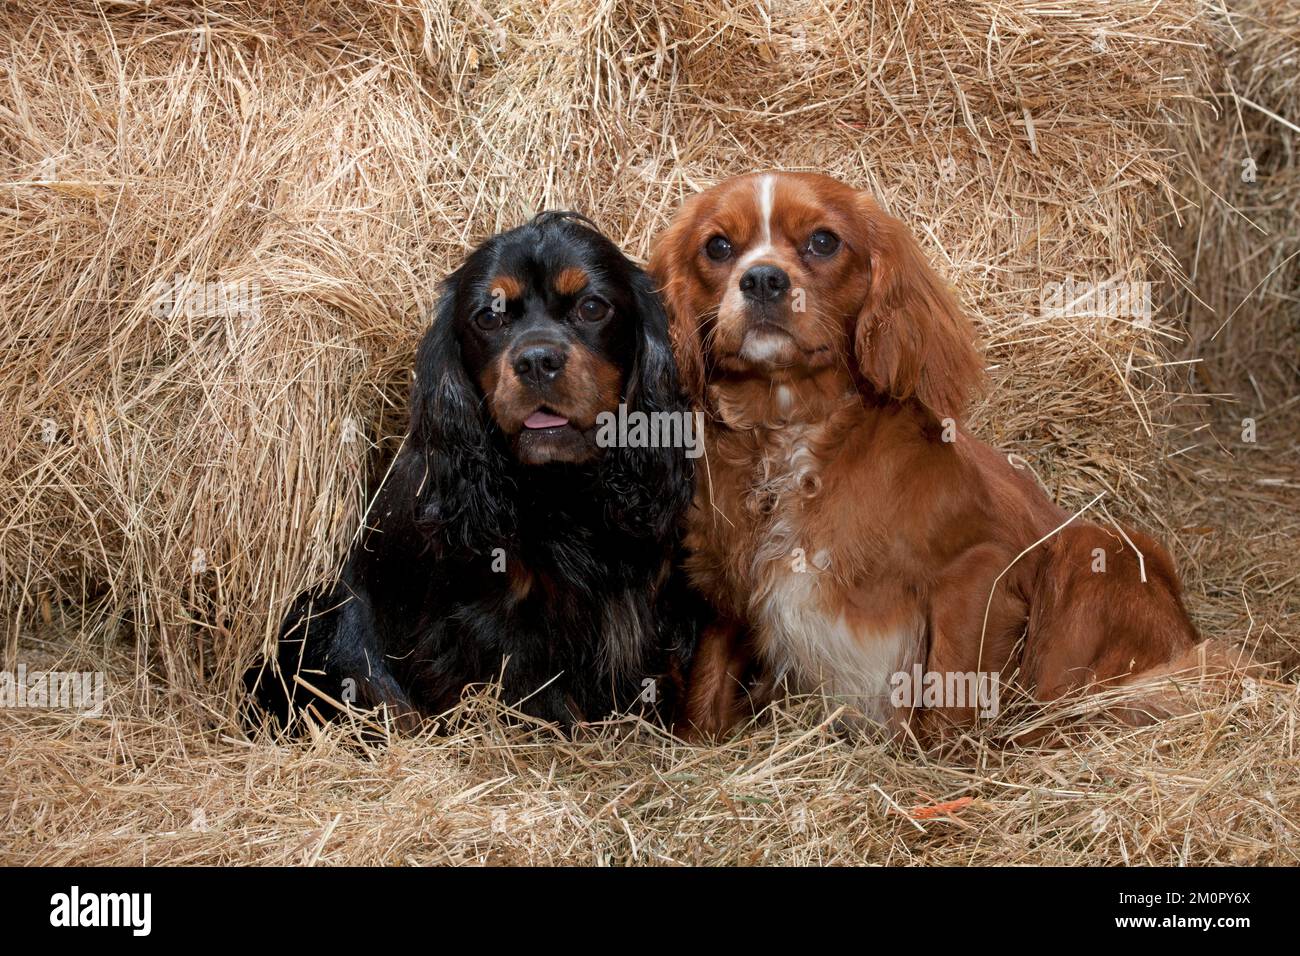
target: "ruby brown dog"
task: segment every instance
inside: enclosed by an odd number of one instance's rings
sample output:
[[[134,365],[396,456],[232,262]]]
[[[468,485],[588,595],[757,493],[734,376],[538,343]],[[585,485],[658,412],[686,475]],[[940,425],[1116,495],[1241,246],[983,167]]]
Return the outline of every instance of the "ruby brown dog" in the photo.
[[[1136,531],[1075,521],[1045,494],[1030,473],[961,429],[962,415],[981,382],[982,364],[971,325],[907,228],[866,194],[823,175],[769,172],[736,177],[688,199],[655,245],[650,266],[669,310],[670,332],[684,386],[709,417],[688,539],[687,573],[720,612],[698,646],[688,688],[688,718],[698,732],[715,735],[731,725],[766,687],[829,695],[881,724],[925,732],[972,720],[975,703],[947,701],[928,711],[894,696],[899,674],[1018,674],[1017,683],[1042,701],[1088,686],[1112,686],[1189,667],[1199,652],[1171,558],[1154,540]],[[1170,709],[1154,705],[1125,715],[1139,723]]]

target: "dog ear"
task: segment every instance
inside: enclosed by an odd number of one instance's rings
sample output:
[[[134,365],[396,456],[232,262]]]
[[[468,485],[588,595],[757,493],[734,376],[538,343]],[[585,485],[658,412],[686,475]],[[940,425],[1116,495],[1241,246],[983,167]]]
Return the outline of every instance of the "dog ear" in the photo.
[[[669,338],[676,361],[678,377],[687,395],[698,405],[702,403],[705,380],[704,353],[698,317],[691,306],[685,269],[692,258],[690,250],[685,248],[692,220],[692,202],[688,198],[670,225],[654,241],[648,270],[661,296],[668,315]]]
[[[479,553],[511,540],[515,524],[509,462],[499,431],[490,423],[482,396],[466,370],[455,326],[455,307],[462,268],[442,282],[436,316],[420,344],[416,359],[416,376],[411,395],[411,423],[407,451],[423,459],[421,468],[407,469],[420,478],[416,522],[437,547],[461,547]]]
[[[914,237],[900,220],[883,212],[870,196],[859,196],[866,251],[870,261],[870,285],[851,337],[859,371],[866,384],[879,395],[900,401],[915,400],[938,421],[948,417],[959,419],[983,380],[983,361],[974,344],[974,331],[945,282],[933,271]]]
[[[607,509],[610,521],[629,533],[648,538],[664,538],[671,533],[691,499],[693,488],[693,467],[683,447],[616,447],[608,449],[602,467],[602,484],[609,492]],[[629,263],[631,288],[637,331],[634,361],[626,380],[625,401],[629,412],[643,413],[654,428],[655,413],[670,413],[671,419],[682,423],[681,436],[686,437],[686,427],[693,442],[704,441],[681,387],[669,339],[668,320],[649,275]]]

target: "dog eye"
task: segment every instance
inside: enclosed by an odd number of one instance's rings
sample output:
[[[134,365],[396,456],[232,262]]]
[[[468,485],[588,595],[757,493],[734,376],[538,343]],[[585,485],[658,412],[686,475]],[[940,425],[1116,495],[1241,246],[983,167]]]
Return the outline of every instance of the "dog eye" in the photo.
[[[594,322],[600,321],[608,317],[612,310],[610,305],[599,297],[589,296],[580,301],[577,306],[576,312],[579,317],[587,321]]]
[[[706,255],[712,260],[716,262],[720,262],[730,257],[732,253],[732,246],[730,242],[726,237],[719,235],[715,235],[708,240],[705,246]]]
[[[485,331],[492,331],[497,329],[501,326],[503,318],[502,313],[490,308],[479,311],[474,317],[474,322],[481,329]]]
[[[809,253],[816,256],[828,256],[834,253],[840,245],[840,240],[834,233],[824,230],[820,230],[810,235],[806,248]]]

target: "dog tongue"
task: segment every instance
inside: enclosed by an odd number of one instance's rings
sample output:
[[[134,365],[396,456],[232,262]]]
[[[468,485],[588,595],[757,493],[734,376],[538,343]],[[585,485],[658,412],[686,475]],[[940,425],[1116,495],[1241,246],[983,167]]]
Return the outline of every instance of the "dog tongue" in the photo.
[[[525,427],[531,429],[538,429],[563,426],[568,424],[568,419],[563,417],[539,410],[531,414],[524,422]]]

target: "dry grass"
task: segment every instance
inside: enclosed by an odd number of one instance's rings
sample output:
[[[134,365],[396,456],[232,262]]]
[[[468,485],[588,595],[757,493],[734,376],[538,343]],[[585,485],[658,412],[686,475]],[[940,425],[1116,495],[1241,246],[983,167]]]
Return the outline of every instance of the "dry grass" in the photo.
[[[1191,371],[1189,386],[1198,396],[1178,414],[1178,436],[1164,458],[1183,508],[1169,523],[1182,528],[1180,561],[1195,567],[1204,612],[1199,623],[1210,633],[1260,633],[1265,655],[1292,668],[1299,664],[1300,570],[1295,557],[1300,537],[1300,173],[1296,160],[1300,139],[1300,9],[1285,0],[1235,0],[1206,5],[1211,37],[1211,97],[1175,133],[1187,158],[1182,189],[1194,202],[1172,231],[1172,242],[1187,267],[1188,286],[1173,304],[1185,322],[1187,339],[1181,349]],[[1247,419],[1253,424],[1254,441],[1244,440]]]
[[[1230,444],[1242,417],[1256,417],[1261,429],[1277,433],[1300,398],[1300,177],[1300,8],[1286,0],[1237,0],[1211,17],[1215,33],[1211,108],[1193,113],[1194,122],[1184,128],[1184,147],[1192,161],[1186,190],[1198,206],[1174,240],[1187,264],[1192,283],[1179,308],[1186,312],[1189,335],[1186,354],[1199,359],[1193,382],[1200,390],[1238,405],[1220,412],[1235,421],[1223,442]]]
[[[1262,331],[1249,342],[1269,373],[1258,445],[1183,439],[1197,407],[1170,357],[1207,342],[1205,315],[1188,310],[1173,239],[1197,293],[1223,317],[1250,291],[1214,280],[1224,263],[1281,263],[1276,245],[1247,245],[1233,219],[1200,200],[1223,110],[1222,69],[1250,75],[1236,90],[1295,120],[1295,89],[1266,102],[1288,55],[1271,28],[1230,50],[1223,14],[1201,2],[974,2],[651,3],[646,0],[320,2],[280,14],[259,3],[120,3],[93,8],[34,2],[0,12],[0,400],[1,606],[5,660],[107,670],[114,695],[105,718],[0,713],[4,862],[1190,862],[1295,862],[1300,793],[1294,682],[1277,683],[1152,730],[1110,730],[1056,753],[1005,753],[984,743],[941,761],[834,734],[813,705],[796,706],[716,749],[690,749],[646,728],[622,724],[572,744],[505,727],[482,700],[457,732],[358,751],[340,729],[303,746],[245,740],[232,723],[237,673],[264,646],[293,593],[331,573],[355,531],[368,481],[402,432],[406,373],[434,283],[477,238],[543,207],[580,208],[640,257],[683,193],[751,167],[820,168],[866,187],[915,225],[930,255],[958,287],[989,347],[992,387],[973,422],[984,437],[1025,457],[1067,506],[1107,490],[1106,506],[1168,536],[1188,577],[1190,608],[1205,631],[1296,665],[1296,379],[1292,339]],[[1041,318],[1043,284],[1069,278],[1155,282],[1155,321]],[[258,283],[261,310],[251,323],[210,309],[159,317],[158,288],[178,275],[194,282]],[[1285,128],[1269,130],[1275,235],[1295,234],[1294,165]],[[897,810],[967,797],[948,819],[915,820]],[[1263,328],[1258,295],[1232,319],[1232,334]],[[1295,288],[1269,284],[1272,316],[1294,316]],[[1197,387],[1226,394],[1253,381],[1232,371]],[[1232,4],[1285,17],[1282,3]]]
[[[232,733],[190,696],[179,706],[140,709],[129,660],[119,660],[105,717],[0,714],[0,805],[8,805],[3,861],[16,864],[398,864],[460,863],[547,864],[1289,864],[1300,862],[1300,697],[1293,682],[1266,681],[1205,703],[1205,711],[1139,730],[1105,726],[1070,747],[1043,752],[1007,750],[1000,740],[1027,726],[1032,715],[1010,711],[957,752],[939,758],[834,731],[815,702],[794,703],[714,748],[691,748],[637,721],[610,724],[574,741],[506,725],[486,694],[468,700],[449,734],[396,738],[386,747],[360,747],[345,728],[330,728],[308,742],[290,744]],[[1229,619],[1240,594],[1196,606]],[[1226,530],[1239,548],[1259,529]],[[40,660],[41,644],[33,641],[26,658]],[[66,642],[57,641],[46,653],[66,654]],[[64,658],[64,668],[93,664]]]

